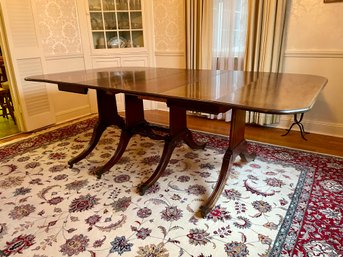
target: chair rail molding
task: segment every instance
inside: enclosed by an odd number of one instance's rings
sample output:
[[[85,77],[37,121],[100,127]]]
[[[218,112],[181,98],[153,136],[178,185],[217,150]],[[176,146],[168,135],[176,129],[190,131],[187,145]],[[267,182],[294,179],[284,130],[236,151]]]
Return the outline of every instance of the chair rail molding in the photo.
[[[312,49],[308,50],[308,49],[290,49],[285,51],[285,57],[305,58],[343,58],[343,50],[328,50]]]
[[[51,55],[45,56],[45,60],[48,61],[53,60],[72,59],[78,59],[82,58],[82,59],[84,58],[84,54],[82,53],[80,54],[72,54],[56,55]]]
[[[164,51],[158,50],[160,51],[155,51],[155,56],[185,56],[185,53],[182,51],[170,51],[168,50]]]

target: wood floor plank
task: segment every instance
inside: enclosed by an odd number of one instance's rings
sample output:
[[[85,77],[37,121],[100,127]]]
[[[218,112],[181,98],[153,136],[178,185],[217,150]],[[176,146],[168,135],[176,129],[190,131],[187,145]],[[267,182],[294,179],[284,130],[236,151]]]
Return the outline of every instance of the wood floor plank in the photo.
[[[248,125],[246,128],[246,139],[265,143],[289,147],[298,149],[339,156],[343,156],[343,138],[329,136],[311,133],[306,135],[307,141],[303,140],[299,131],[293,130],[286,136],[280,136],[286,133],[284,129],[271,128],[259,126]],[[204,118],[189,116],[187,122],[190,129],[208,132],[216,134],[228,135],[229,127],[229,123],[218,120],[209,120]],[[166,112],[153,110],[155,111],[145,111],[146,119],[151,122],[168,125],[168,113]]]
[[[3,117],[0,117],[0,139],[5,137],[19,133],[19,130],[17,126],[12,119],[12,118],[9,117],[8,119]]]

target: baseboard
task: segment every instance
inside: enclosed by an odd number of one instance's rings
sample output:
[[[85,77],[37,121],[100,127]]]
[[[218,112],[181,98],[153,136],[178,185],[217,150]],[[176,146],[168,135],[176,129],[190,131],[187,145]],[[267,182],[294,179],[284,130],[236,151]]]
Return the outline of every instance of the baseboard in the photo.
[[[185,54],[184,52],[180,51],[155,51],[155,56],[184,56]]]
[[[169,109],[166,104],[165,102],[157,102],[155,108],[156,106],[156,109],[160,111],[164,111],[168,112],[169,110]]]
[[[91,114],[90,107],[89,105],[87,105],[79,107],[56,113],[56,123],[60,123],[68,121],[85,116]]]

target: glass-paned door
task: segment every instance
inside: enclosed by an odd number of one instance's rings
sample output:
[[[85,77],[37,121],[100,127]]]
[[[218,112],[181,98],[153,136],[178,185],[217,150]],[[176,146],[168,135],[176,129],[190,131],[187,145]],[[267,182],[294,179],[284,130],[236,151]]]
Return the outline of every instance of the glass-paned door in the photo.
[[[133,48],[144,47],[143,26],[141,0],[88,0],[89,6],[91,30],[92,33],[93,45],[95,49],[126,48]]]

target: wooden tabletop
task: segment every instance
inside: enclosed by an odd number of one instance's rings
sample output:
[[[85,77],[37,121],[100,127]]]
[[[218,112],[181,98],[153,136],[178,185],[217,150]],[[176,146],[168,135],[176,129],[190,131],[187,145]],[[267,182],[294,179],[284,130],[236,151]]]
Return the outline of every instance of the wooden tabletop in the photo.
[[[161,99],[174,99],[194,102],[211,103],[227,107],[232,107],[240,109],[270,113],[287,114],[305,112],[311,109],[321,91],[327,83],[327,78],[314,75],[275,73],[211,70],[196,70],[161,68],[107,68],[105,69],[95,69],[34,76],[29,76],[26,80],[52,83],[62,85],[64,90],[69,88],[76,93],[80,89],[97,89],[120,93],[125,93]]]

